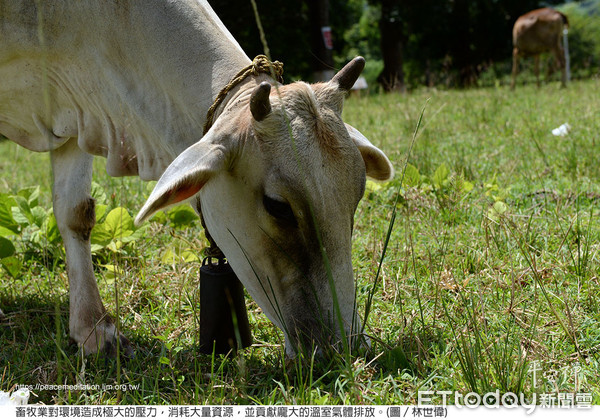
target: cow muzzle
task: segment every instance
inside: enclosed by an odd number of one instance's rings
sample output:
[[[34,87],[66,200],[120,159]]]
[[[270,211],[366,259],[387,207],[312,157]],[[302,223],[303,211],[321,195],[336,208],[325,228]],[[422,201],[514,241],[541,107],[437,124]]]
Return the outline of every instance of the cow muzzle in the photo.
[[[325,320],[321,318],[296,318],[286,323],[286,328],[284,332],[286,339],[285,348],[287,356],[293,358],[300,354],[309,355],[315,354],[320,357],[333,353],[346,353],[347,351],[354,353],[360,349],[370,348],[370,342],[367,337],[362,334],[362,328],[358,315],[354,315],[353,320],[340,322],[335,317]]]

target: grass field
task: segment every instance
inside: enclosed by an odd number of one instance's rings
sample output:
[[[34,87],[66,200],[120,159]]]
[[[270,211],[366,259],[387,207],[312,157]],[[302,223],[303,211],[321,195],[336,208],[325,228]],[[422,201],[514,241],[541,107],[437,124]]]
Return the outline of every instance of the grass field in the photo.
[[[352,357],[340,355],[327,360],[284,361],[281,334],[249,298],[247,305],[256,345],[231,358],[198,355],[198,257],[205,242],[199,225],[184,208],[176,208],[120,241],[116,231],[130,230],[130,225],[109,230],[110,210],[123,206],[134,216],[149,193],[149,186],[136,179],[110,179],[104,173],[103,160],[97,159],[94,194],[98,199],[100,231],[95,237],[95,260],[101,295],[110,312],[119,315],[122,330],[132,341],[137,354],[133,360],[82,357],[68,338],[68,293],[62,248],[51,216],[49,156],[26,151],[9,142],[0,142],[0,189],[3,199],[20,203],[15,216],[19,234],[7,236],[16,253],[5,258],[0,273],[0,306],[7,316],[0,321],[0,390],[6,391],[16,384],[79,384],[87,390],[34,390],[33,403],[86,404],[416,404],[418,391],[521,392],[528,398],[569,393],[600,404],[600,117],[600,81],[574,82],[564,91],[555,83],[537,89],[533,86],[459,91],[418,91],[406,96],[395,95],[352,97],[347,102],[343,117],[387,153],[398,171],[394,181],[384,184],[370,183],[356,215],[353,256],[361,314],[371,292],[375,291],[366,331],[372,338],[371,353]],[[393,215],[395,220],[377,283],[375,277]],[[573,128],[566,137],[554,137],[550,131],[567,121]],[[423,118],[410,155],[411,142],[422,110]]]

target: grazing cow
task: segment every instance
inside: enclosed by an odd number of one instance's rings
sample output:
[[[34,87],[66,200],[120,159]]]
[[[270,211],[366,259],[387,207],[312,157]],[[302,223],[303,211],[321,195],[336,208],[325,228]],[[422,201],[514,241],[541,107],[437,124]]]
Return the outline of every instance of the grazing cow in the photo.
[[[70,335],[89,353],[100,351],[113,352],[117,344],[128,353],[131,345],[117,330],[101,301],[90,256],[90,233],[94,224],[94,201],[90,196],[93,155],[105,156],[109,176],[139,175],[143,180],[160,180],[136,219],[138,223],[165,206],[188,199],[202,213],[208,229],[244,285],[269,318],[284,331],[287,353],[293,356],[297,343],[335,343],[343,333],[354,336],[361,329],[355,306],[355,292],[351,258],[351,239],[354,213],[365,189],[365,175],[382,181],[391,178],[394,172],[388,158],[359,132],[341,120],[342,101],[365,65],[360,56],[344,67],[330,82],[311,85],[301,82],[283,86],[265,72],[253,71],[227,93],[215,112],[212,127],[203,135],[207,111],[223,87],[243,68],[254,69],[253,64],[204,0],[160,0],[130,1],[60,0],[41,2],[30,0],[0,0],[0,133],[29,150],[52,153],[54,213],[65,245],[70,291]]]
[[[563,27],[568,27],[568,18],[562,13],[550,8],[541,8],[529,12],[519,17],[514,24],[513,33],[513,62],[511,88],[514,89],[518,70],[519,58],[534,55],[534,70],[538,87],[540,86],[539,73],[539,54],[549,51],[553,53],[562,71],[562,86],[565,87],[567,79],[566,70],[566,64],[564,51],[561,45],[561,39],[563,32]]]

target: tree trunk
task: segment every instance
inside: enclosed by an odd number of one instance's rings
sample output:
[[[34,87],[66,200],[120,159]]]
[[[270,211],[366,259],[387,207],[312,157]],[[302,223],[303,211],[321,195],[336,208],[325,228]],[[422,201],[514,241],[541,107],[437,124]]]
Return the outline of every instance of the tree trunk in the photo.
[[[405,92],[403,65],[403,58],[402,54],[404,37],[403,32],[403,23],[400,17],[400,7],[397,0],[381,0],[381,17],[379,23],[381,42],[381,48],[384,67],[377,80],[386,92],[398,91]]]
[[[469,0],[455,0],[451,16],[455,28],[451,54],[454,61],[454,66],[459,72],[459,78],[458,82],[461,87],[468,87],[477,84],[477,73],[473,58],[471,55],[471,45],[473,41],[470,30],[471,26],[471,17],[469,9]]]
[[[327,81],[331,79],[335,73],[332,52],[333,47],[332,40],[332,34],[329,19],[329,0],[306,0],[309,7],[311,27],[311,48],[313,57],[312,64],[314,81]]]

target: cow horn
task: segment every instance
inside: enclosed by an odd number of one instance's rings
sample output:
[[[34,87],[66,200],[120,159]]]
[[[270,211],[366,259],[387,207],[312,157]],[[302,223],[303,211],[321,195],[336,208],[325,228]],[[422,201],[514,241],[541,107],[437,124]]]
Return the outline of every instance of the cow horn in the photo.
[[[263,82],[257,87],[256,87],[252,93],[250,100],[250,109],[253,116],[256,121],[262,121],[271,111],[271,106],[269,97],[271,89],[271,85],[267,82]]]
[[[365,65],[365,59],[359,55],[347,64],[332,78],[332,82],[338,83],[340,89],[347,91],[349,91],[352,87],[360,75]]]

